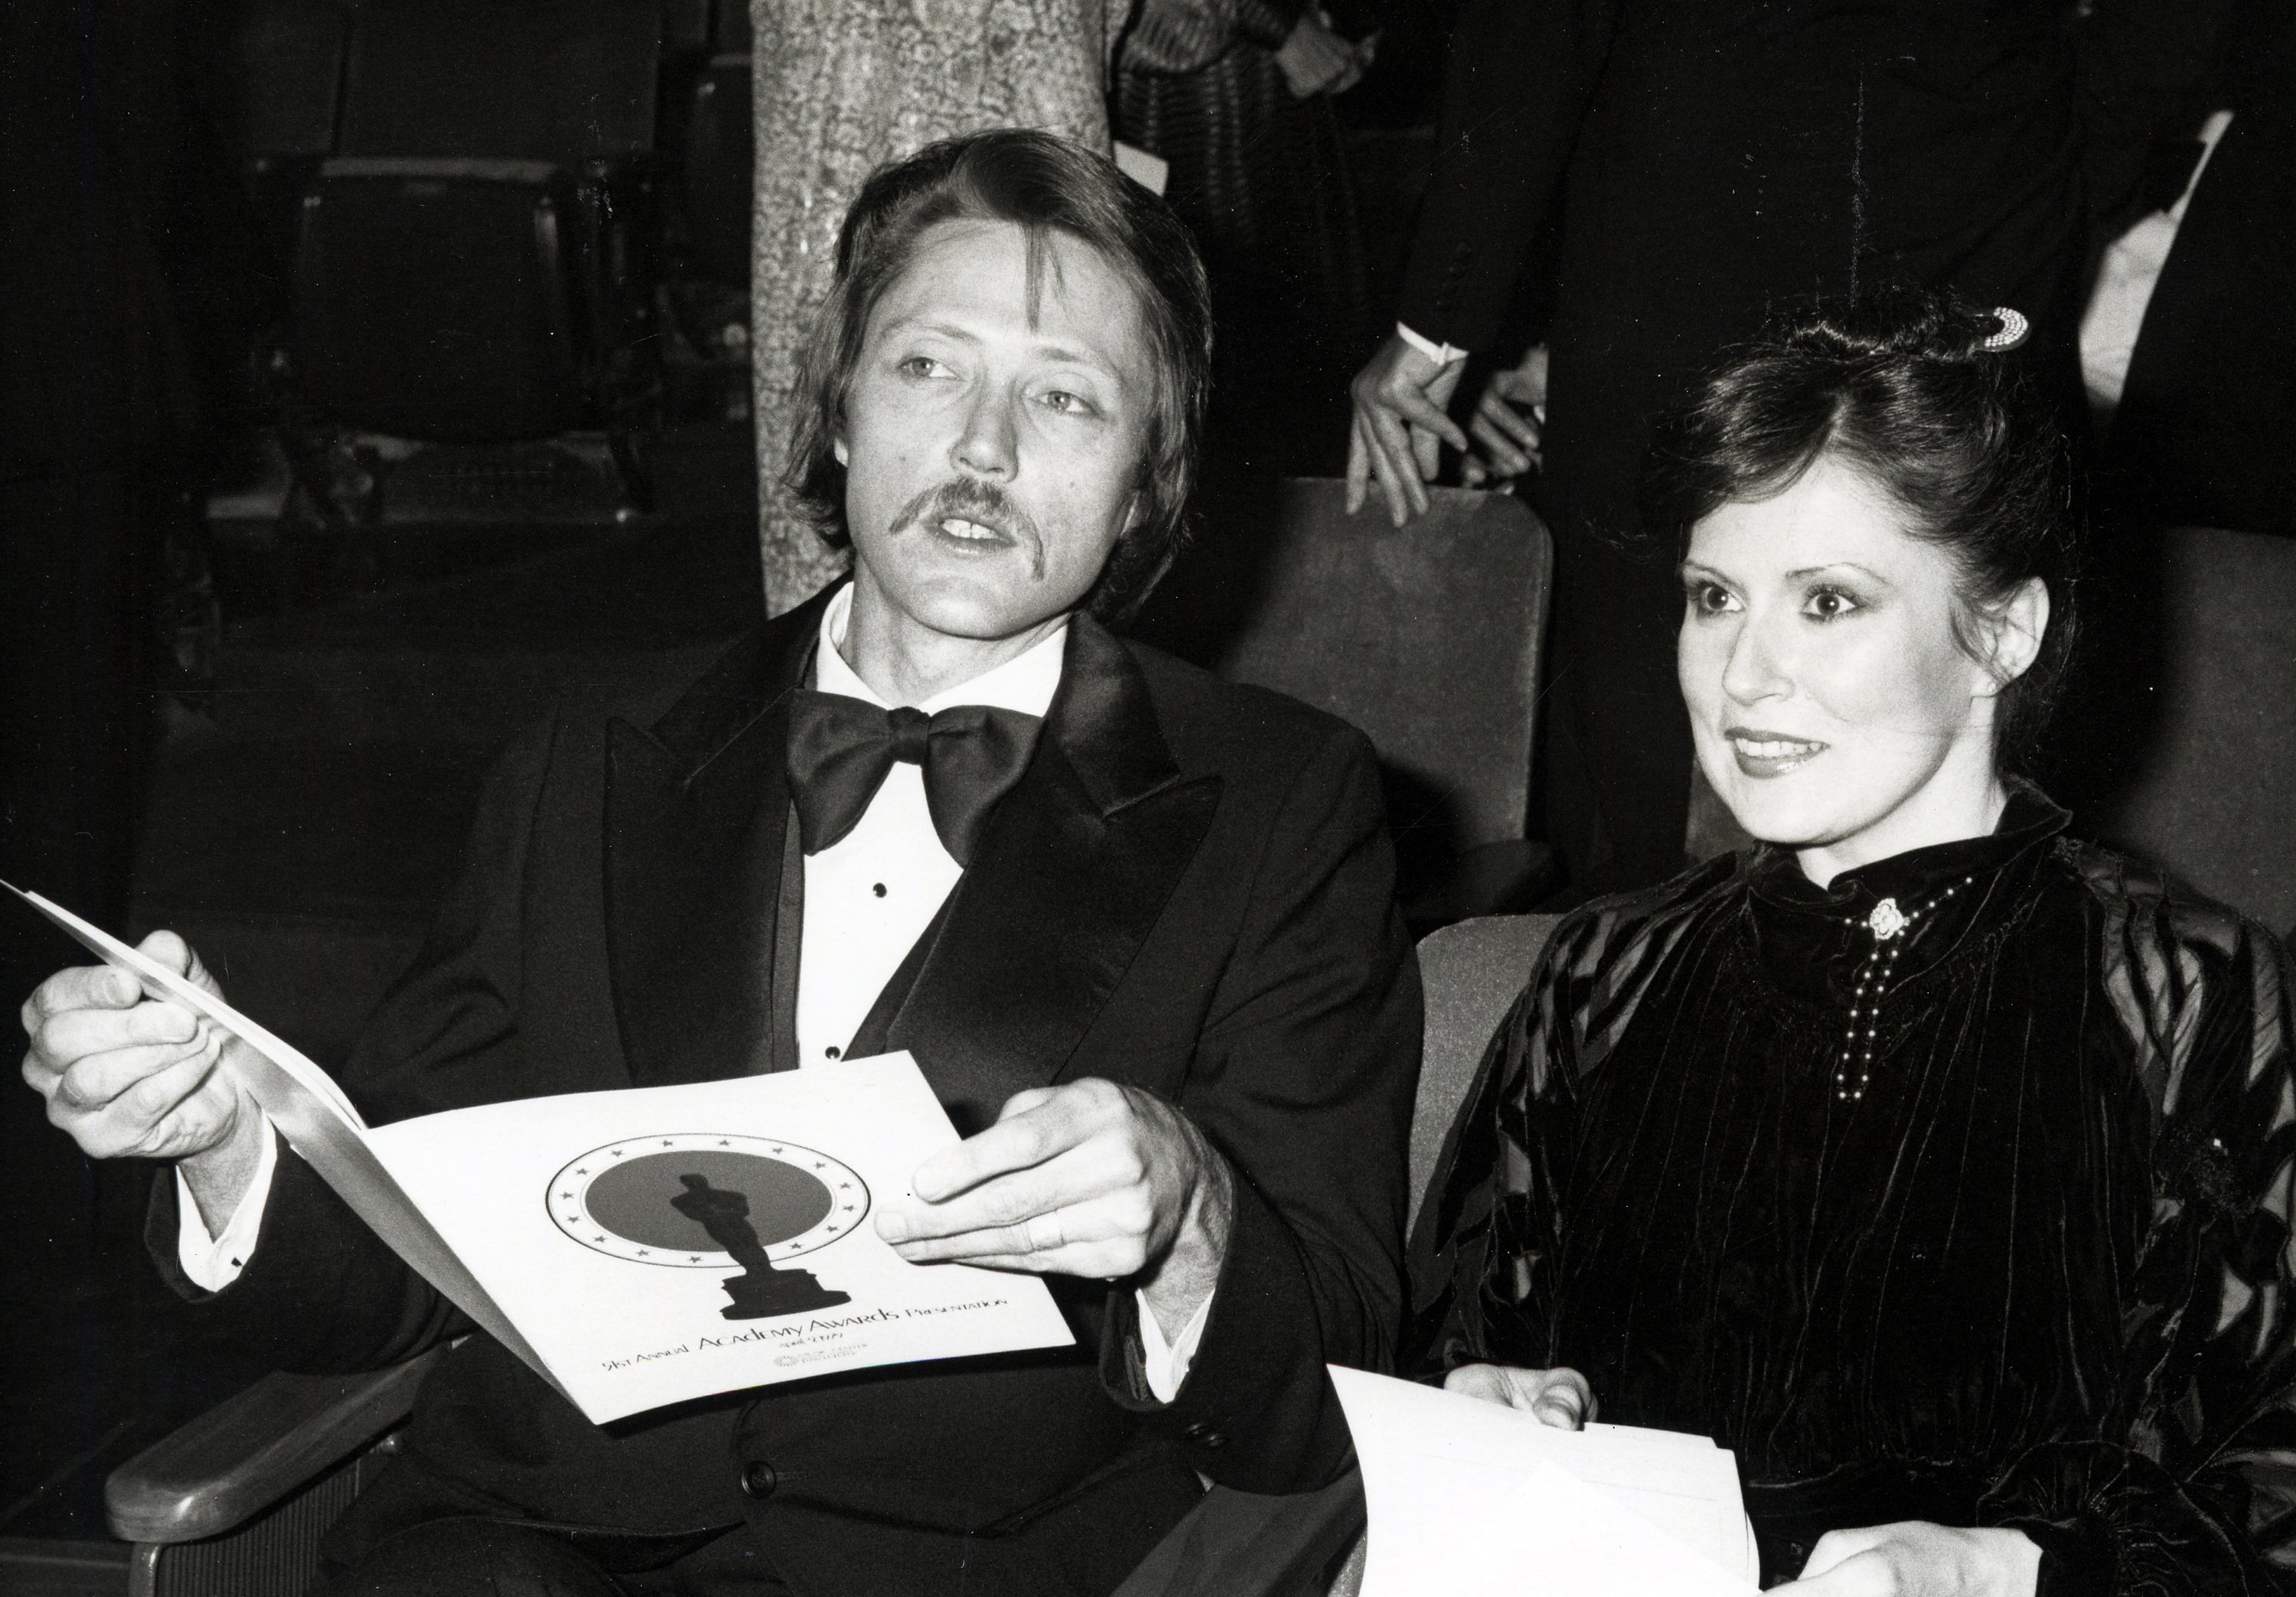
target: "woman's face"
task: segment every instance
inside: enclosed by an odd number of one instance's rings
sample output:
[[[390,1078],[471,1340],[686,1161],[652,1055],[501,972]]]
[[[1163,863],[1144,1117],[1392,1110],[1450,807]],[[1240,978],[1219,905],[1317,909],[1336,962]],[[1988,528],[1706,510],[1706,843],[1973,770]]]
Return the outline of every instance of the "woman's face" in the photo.
[[[1678,672],[1703,773],[1742,826],[1758,839],[1796,849],[1813,880],[1915,848],[1991,831],[2004,798],[1991,756],[1996,675],[1956,643],[1956,564],[1941,547],[1910,536],[1892,502],[1853,469],[1824,456],[1792,488],[1766,501],[1725,505],[1695,526],[1682,569],[1686,602],[1678,645]],[[2013,676],[2031,657],[2021,645],[2002,656]]]

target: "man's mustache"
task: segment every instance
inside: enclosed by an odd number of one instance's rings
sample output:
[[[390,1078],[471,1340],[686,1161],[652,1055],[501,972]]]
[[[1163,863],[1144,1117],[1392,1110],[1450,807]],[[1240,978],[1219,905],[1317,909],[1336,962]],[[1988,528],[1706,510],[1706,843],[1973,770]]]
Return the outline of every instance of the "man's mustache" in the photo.
[[[966,519],[1021,538],[1041,550],[1042,541],[1029,514],[993,484],[959,477],[922,492],[903,506],[892,521],[891,531],[898,532],[919,523],[936,523],[952,518]]]

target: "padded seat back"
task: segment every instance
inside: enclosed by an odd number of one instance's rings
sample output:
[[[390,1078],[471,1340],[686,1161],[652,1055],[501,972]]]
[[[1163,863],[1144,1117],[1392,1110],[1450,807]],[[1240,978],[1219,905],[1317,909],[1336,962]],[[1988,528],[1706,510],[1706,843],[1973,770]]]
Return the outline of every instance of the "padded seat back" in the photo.
[[[305,404],[336,420],[402,437],[484,443],[550,436],[579,424],[586,392],[563,234],[569,205],[557,168],[543,161],[345,160],[329,160],[304,202],[292,284],[298,385]]]
[[[243,0],[218,16],[216,53],[211,67],[217,132],[229,155],[243,169],[255,170],[283,161],[318,160],[332,153],[344,55],[349,30],[348,16],[334,0]]]
[[[1483,917],[1444,927],[1420,941],[1418,953],[1425,996],[1424,1052],[1411,1131],[1410,1156],[1411,1224],[1414,1228],[1431,1182],[1496,1030],[1524,988],[1561,916],[1551,913]]]
[[[683,137],[681,192],[692,269],[700,277],[720,283],[746,285],[750,278],[754,154],[750,56],[726,53],[714,57],[694,81],[688,102]]]
[[[2221,529],[2182,528],[2166,532],[2160,561],[2161,664],[2152,736],[2130,782],[2087,821],[2099,836],[2179,875],[2194,887],[2284,933],[2296,926],[2296,540]]]
[[[1522,502],[1509,495],[1440,488],[1431,490],[1431,511],[1398,531],[1372,501],[1352,518],[1344,512],[1344,485],[1335,479],[1303,479],[1283,482],[1272,528],[1232,520],[1207,538],[1250,547],[1221,553],[1249,590],[1216,664],[1222,676],[1275,688],[1338,715],[1364,730],[1404,790],[1390,792],[1398,826],[1445,825],[1458,849],[1525,837],[1540,652],[1547,611],[1553,553],[1546,530]]]
[[[616,167],[640,159],[652,150],[662,17],[652,0],[365,0],[351,43],[338,154],[360,157],[488,158],[547,161],[578,172],[595,161]]]

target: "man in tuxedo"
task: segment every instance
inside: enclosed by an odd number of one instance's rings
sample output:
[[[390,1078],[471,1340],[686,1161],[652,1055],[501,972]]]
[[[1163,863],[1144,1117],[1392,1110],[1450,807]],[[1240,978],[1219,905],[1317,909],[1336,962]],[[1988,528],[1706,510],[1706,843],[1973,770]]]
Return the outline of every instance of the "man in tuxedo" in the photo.
[[[1209,355],[1209,300],[1193,250],[1168,210],[1099,158],[1042,134],[1002,131],[935,146],[873,176],[843,227],[836,291],[816,334],[793,474],[854,571],[681,687],[609,707],[572,705],[512,748],[488,787],[460,882],[419,961],[372,1018],[344,1079],[373,1120],[547,1093],[710,1079],[910,1050],[966,1139],[916,1171],[914,1201],[884,1205],[875,1224],[905,1256],[1041,1274],[1079,1334],[1078,1347],[806,1380],[594,1427],[489,1337],[463,1340],[425,1384],[402,1454],[330,1536],[320,1586],[328,1593],[1094,1593],[1111,1589],[1199,1495],[1198,1474],[1261,1493],[1312,1488],[1343,1467],[1347,1437],[1323,1364],[1383,1365],[1399,1307],[1399,1236],[1421,1007],[1366,742],[1332,719],[1119,640],[1097,618],[1137,600],[1170,557],[1188,492]],[[379,1242],[279,1140],[179,1007],[146,1000],[116,971],[57,974],[27,1006],[28,1077],[87,1152],[172,1159],[152,1210],[153,1254],[206,1314],[288,1369],[373,1368],[465,1332],[468,1322]],[[146,949],[198,974],[192,952],[164,931]]]

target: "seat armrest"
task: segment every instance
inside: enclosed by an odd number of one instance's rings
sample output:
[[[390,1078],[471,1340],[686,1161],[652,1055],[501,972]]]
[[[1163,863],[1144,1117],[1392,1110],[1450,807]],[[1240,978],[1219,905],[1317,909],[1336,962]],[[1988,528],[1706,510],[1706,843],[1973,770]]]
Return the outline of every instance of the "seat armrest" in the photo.
[[[1138,1565],[1112,1597],[1291,1597],[1313,1592],[1321,1597],[1327,1571],[1345,1554],[1365,1520],[1361,1476],[1352,1471],[1317,1493],[1280,1495],[1249,1494],[1215,1486]]]
[[[437,1348],[385,1370],[345,1376],[268,1375],[189,1421],[113,1470],[104,1486],[109,1523],[115,1536],[134,1543],[167,1544],[200,1540],[225,1533],[263,1511],[404,1419],[410,1413],[417,1388],[446,1349]]]

